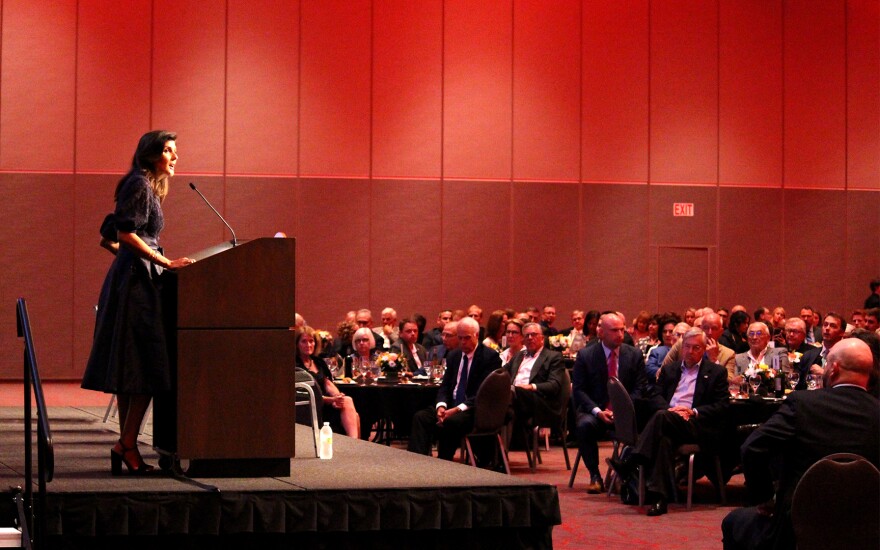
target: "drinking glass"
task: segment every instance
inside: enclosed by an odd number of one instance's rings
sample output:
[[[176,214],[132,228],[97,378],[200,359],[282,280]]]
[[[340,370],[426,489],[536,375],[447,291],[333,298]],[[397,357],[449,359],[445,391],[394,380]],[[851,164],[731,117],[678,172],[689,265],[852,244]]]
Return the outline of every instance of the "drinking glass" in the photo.
[[[761,384],[761,380],[760,376],[756,375],[751,375],[748,380],[749,384],[752,389],[752,394],[757,394],[757,391]]]
[[[381,367],[377,362],[373,361],[369,361],[368,366],[369,373],[372,378],[377,381],[381,374]]]
[[[790,388],[794,390],[798,383],[800,379],[799,372],[793,370],[787,374],[787,381]]]
[[[818,375],[812,374],[807,374],[807,390],[816,390],[819,386],[819,379]]]
[[[340,368],[337,356],[332,355],[325,358],[325,361],[331,374],[334,379],[341,377],[340,372]]]
[[[433,375],[434,368],[434,364],[433,360],[426,360],[423,364],[422,368],[427,376],[429,381],[432,379]]]
[[[731,397],[736,398],[740,396],[741,384],[734,380],[729,380],[729,392]]]
[[[434,379],[435,383],[439,383],[442,379],[445,373],[446,365],[446,361],[444,357],[434,368]]]

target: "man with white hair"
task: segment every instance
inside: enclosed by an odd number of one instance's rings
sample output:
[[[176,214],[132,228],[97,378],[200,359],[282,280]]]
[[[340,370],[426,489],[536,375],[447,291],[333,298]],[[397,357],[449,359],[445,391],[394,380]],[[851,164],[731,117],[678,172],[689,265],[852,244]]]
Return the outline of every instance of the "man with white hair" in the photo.
[[[647,516],[657,516],[667,513],[667,503],[673,489],[670,483],[670,473],[673,469],[675,448],[686,443],[698,443],[705,449],[715,449],[729,400],[727,374],[724,368],[705,357],[706,341],[705,333],[700,328],[692,328],[683,336],[681,350],[681,362],[661,367],[656,387],[655,404],[658,409],[641,434],[632,454],[625,460],[615,460],[609,459],[609,463],[623,479],[628,479],[639,464],[645,468],[646,487],[655,503],[648,511]]]
[[[479,339],[479,324],[473,318],[465,317],[458,322],[457,331],[459,348],[449,353],[446,362],[446,370],[437,395],[437,402],[434,407],[417,412],[413,417],[412,428],[408,446],[409,451],[430,456],[433,439],[436,435],[438,443],[438,458],[452,460],[463,436],[472,431],[474,420],[474,402],[477,391],[484,380],[492,371],[501,367],[501,361],[498,353],[482,344]]]
[[[717,342],[723,331],[723,325],[720,317],[717,313],[711,312],[702,316],[700,327],[705,334],[706,342],[705,354],[707,359],[726,368],[729,378],[733,378],[736,374],[735,365],[735,351]],[[679,341],[672,347],[662,363],[662,367],[680,363],[681,357],[682,342]]]
[[[381,347],[389,349],[398,342],[400,329],[396,310],[390,307],[385,307],[381,313],[382,326],[373,329],[378,335],[382,337],[384,341]]]
[[[788,352],[782,348],[769,348],[770,332],[766,324],[762,322],[754,322],[747,328],[747,342],[750,350],[735,355],[736,375],[740,376],[750,368],[763,363],[773,368],[775,359],[779,370],[788,370]]]

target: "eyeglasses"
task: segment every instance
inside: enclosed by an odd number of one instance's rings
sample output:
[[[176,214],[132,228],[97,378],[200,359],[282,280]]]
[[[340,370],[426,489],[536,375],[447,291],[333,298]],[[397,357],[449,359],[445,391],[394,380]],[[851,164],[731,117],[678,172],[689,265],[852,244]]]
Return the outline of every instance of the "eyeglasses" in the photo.
[[[514,330],[509,330],[505,332],[505,334],[510,335],[521,335],[522,333],[518,331]]]
[[[539,332],[533,332],[531,333],[523,333],[524,338],[526,338],[543,337],[543,334]]]
[[[747,336],[751,338],[757,338],[764,335],[765,334],[761,331],[751,331],[747,333]]]
[[[785,329],[785,332],[788,334],[794,334],[801,333],[805,333],[805,331],[800,329]]]
[[[355,343],[360,343],[369,342],[370,340],[366,338],[359,338],[354,340]]]

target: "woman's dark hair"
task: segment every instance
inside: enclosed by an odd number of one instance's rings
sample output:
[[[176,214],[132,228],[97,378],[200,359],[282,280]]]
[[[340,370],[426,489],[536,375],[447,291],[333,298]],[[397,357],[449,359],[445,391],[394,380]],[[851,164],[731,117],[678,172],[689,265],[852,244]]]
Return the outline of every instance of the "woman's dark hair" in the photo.
[[[154,181],[153,174],[156,164],[163,154],[166,142],[171,141],[176,141],[177,137],[175,132],[164,130],[154,130],[141,136],[133,156],[130,171],[118,182],[113,198],[117,198],[123,182],[127,180],[130,175],[138,173],[147,175],[154,193],[162,201],[167,193],[167,181]]]
[[[584,329],[588,331],[589,324],[594,320],[598,322],[601,316],[600,312],[597,310],[589,310],[585,316],[584,325]]]
[[[505,310],[496,310],[492,312],[487,321],[486,330],[486,335],[496,342],[500,341],[503,331],[505,327],[502,325],[502,321],[505,314]]]
[[[739,310],[730,315],[729,321],[729,331],[739,334],[738,331],[739,326],[744,323],[748,323],[749,319],[749,315],[744,311]]]

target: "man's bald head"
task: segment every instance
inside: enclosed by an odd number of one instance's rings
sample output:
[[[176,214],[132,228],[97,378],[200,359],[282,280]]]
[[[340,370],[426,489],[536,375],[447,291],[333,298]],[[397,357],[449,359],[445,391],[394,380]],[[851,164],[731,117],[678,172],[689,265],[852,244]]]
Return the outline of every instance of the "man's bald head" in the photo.
[[[717,313],[711,312],[702,316],[700,326],[707,337],[716,340],[720,337],[723,331],[723,327],[721,318]]]
[[[838,384],[855,384],[866,389],[873,367],[873,356],[869,346],[864,342],[855,338],[848,338],[840,341],[832,347],[828,354],[823,379],[825,387],[832,387]]]

